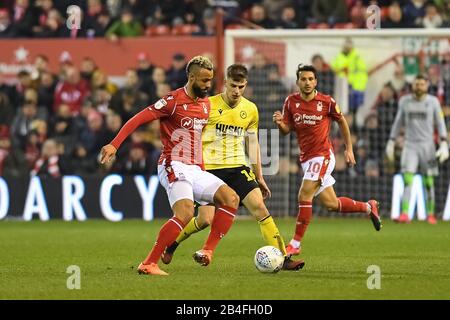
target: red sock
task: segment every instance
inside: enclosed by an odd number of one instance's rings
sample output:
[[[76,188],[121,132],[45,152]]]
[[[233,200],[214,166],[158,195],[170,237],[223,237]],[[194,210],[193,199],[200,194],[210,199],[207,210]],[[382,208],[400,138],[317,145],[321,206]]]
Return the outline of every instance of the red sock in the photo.
[[[311,220],[312,216],[312,201],[300,201],[296,225],[295,234],[293,238],[293,239],[297,241],[301,241]]]
[[[143,264],[157,263],[161,255],[164,251],[167,246],[175,241],[178,236],[184,227],[184,223],[176,217],[173,217],[167,221],[161,228],[156,241],[151,251],[147,257],[144,261]]]
[[[367,212],[367,203],[358,201],[345,197],[340,197],[338,198],[339,204],[339,212],[346,213],[363,212]]]
[[[237,209],[225,206],[219,206],[216,211],[211,225],[211,230],[207,240],[203,248],[203,249],[208,250],[215,250],[215,249],[222,237],[224,237],[231,227],[236,213]]]

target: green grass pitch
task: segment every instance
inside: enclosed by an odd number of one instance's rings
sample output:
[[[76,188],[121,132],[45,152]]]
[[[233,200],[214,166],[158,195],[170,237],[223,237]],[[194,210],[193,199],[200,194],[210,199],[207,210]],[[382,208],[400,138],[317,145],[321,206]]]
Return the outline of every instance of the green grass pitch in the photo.
[[[302,300],[307,299],[450,299],[450,224],[442,222],[432,226],[422,222],[414,222],[409,225],[398,225],[386,220],[380,233],[374,230],[369,220],[347,218],[315,218],[304,239],[302,257],[306,262],[305,268],[297,272],[282,271],[276,274],[261,274],[254,268],[253,257],[255,250],[264,245],[257,223],[251,220],[237,220],[229,233],[218,246],[212,264],[207,267],[201,267],[192,260],[192,253],[200,248],[207,235],[205,231],[193,236],[179,247],[171,264],[167,266],[160,263],[161,268],[171,274],[167,277],[137,275],[136,266],[145,258],[163,221],[159,220],[151,222],[132,220],[115,223],[97,220],[70,223],[61,221],[41,222],[0,221],[0,299],[163,299],[167,300],[220,299]],[[69,265],[78,265],[81,271],[80,289],[68,290],[66,284],[70,274],[66,272]],[[381,288],[369,290],[367,286],[368,279],[372,274],[366,271],[371,264],[379,266],[381,273]],[[294,219],[276,219],[284,238],[289,239],[295,224]]]

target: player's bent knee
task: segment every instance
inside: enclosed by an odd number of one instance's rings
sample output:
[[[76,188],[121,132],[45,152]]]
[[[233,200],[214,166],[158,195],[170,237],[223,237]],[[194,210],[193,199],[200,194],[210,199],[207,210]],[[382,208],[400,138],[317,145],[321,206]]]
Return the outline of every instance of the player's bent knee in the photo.
[[[256,218],[258,221],[268,216],[269,214],[269,213],[264,203],[262,202],[258,202],[260,203],[252,204],[254,205],[250,208],[248,208],[248,209],[254,218]]]
[[[237,193],[233,191],[227,196],[225,205],[230,207],[237,208],[238,208],[240,200],[240,199]]]
[[[211,225],[212,221],[214,217],[214,207],[211,208],[213,209],[210,215],[209,211],[207,214],[202,212],[202,213],[198,215],[196,219],[197,225],[200,229],[203,229]]]
[[[228,206],[234,208],[238,208],[240,200],[240,199],[236,192],[228,186],[226,185],[222,185],[216,193],[214,197],[214,202],[215,200],[216,205],[221,205]]]
[[[339,205],[338,201],[334,202],[327,202],[325,205],[326,209],[330,212],[335,212],[339,211]]]
[[[186,224],[191,220],[194,215],[194,207],[191,201],[183,201],[183,200],[174,204],[173,208],[172,209],[174,213],[175,216],[179,219],[185,224]]]

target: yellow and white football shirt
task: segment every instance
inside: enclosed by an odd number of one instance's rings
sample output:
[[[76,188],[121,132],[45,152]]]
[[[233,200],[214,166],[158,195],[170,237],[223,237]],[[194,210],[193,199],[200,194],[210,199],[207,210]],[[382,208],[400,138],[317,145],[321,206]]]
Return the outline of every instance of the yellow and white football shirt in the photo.
[[[206,170],[230,168],[239,167],[244,165],[248,165],[246,158],[245,145],[245,139],[246,135],[257,134],[259,117],[257,108],[255,104],[242,96],[239,103],[233,108],[226,104],[220,93],[209,98],[211,107],[208,123],[204,128],[202,137],[203,143],[203,157]]]

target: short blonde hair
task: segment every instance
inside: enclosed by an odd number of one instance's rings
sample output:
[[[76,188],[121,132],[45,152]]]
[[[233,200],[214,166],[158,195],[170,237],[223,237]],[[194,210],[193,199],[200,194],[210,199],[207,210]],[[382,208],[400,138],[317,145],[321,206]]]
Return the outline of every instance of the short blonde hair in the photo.
[[[195,66],[212,71],[213,69],[213,64],[210,59],[204,56],[199,55],[194,57],[187,63],[186,70],[187,75],[189,75],[189,74]]]

